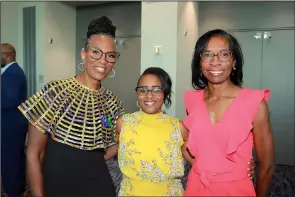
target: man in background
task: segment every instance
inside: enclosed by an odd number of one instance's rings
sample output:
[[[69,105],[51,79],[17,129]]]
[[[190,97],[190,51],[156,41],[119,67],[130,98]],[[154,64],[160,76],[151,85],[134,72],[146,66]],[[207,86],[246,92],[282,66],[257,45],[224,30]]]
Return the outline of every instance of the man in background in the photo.
[[[25,143],[28,126],[28,122],[17,108],[20,104],[26,100],[27,96],[27,84],[26,77],[23,71],[16,61],[16,53],[15,48],[10,44],[4,42],[1,46],[1,175],[4,192],[9,197],[21,196],[25,189],[26,184]]]

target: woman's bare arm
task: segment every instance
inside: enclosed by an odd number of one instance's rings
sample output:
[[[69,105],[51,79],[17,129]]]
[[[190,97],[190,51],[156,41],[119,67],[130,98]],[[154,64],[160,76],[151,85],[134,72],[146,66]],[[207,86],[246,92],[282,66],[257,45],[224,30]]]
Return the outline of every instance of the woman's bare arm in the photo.
[[[117,145],[114,145],[108,148],[105,155],[104,156],[105,160],[108,160],[112,158],[116,155],[117,155],[119,146],[119,144],[115,144]],[[116,134],[115,139],[118,143],[119,142],[119,138],[122,126],[122,116],[120,116],[116,121]]]
[[[256,197],[263,197],[268,196],[269,190],[271,186],[274,169],[274,145],[272,132],[269,117],[269,110],[266,101],[262,101],[255,116],[253,123],[253,130],[255,146],[257,155],[259,162],[259,168],[257,180],[256,193]]]
[[[182,147],[181,146],[182,151],[182,155],[185,160],[191,165],[193,164],[194,160],[194,159],[190,154],[187,148],[187,146],[186,146],[189,134],[188,130],[185,127],[182,121],[180,121],[180,127],[182,135],[182,136],[184,143]]]
[[[27,170],[28,182],[31,192],[32,196],[36,196],[40,197],[44,196],[43,174],[42,169],[43,159],[45,147],[47,143],[48,136],[47,135],[40,132],[36,127],[31,124],[29,124],[28,134],[27,151]]]

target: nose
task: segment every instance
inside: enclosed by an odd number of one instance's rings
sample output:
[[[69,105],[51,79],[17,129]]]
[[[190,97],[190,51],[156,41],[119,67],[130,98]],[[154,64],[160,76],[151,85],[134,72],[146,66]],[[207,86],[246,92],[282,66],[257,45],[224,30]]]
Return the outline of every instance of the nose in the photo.
[[[100,59],[101,60],[99,60],[101,64],[106,64],[106,58],[105,54],[103,54]]]
[[[217,66],[221,64],[221,61],[219,60],[217,55],[215,55],[210,63],[210,65],[215,66]]]
[[[151,91],[148,91],[147,97],[150,98],[154,97],[153,96]]]

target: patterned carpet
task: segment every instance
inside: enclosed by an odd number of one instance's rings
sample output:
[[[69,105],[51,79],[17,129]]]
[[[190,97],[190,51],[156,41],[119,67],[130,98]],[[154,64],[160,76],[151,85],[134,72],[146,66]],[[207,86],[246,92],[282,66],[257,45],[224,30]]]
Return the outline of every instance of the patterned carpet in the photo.
[[[295,197],[295,167],[277,165],[275,171],[273,179],[273,183],[271,189],[270,197]],[[119,168],[118,167],[118,163],[116,159],[112,159],[107,162],[109,169],[115,185],[118,194],[120,182],[122,178],[122,175]],[[187,177],[189,171],[189,167],[190,166],[186,165],[184,178],[183,176],[182,179],[183,186],[186,187],[186,183]],[[253,180],[255,186],[256,182],[255,176]]]
[[[269,197],[295,197],[295,167],[279,165],[277,165],[275,171],[273,179],[273,183],[271,188],[271,192]],[[116,159],[112,159],[107,162],[109,169],[115,185],[117,194],[119,190],[119,186],[122,179],[122,175],[118,166],[118,163]],[[185,174],[183,178],[182,176],[182,182],[185,188],[186,186],[187,176],[189,171],[189,167],[187,164],[185,168]],[[22,196],[30,196],[28,189],[26,193]],[[256,178],[254,177],[253,181],[255,186],[256,182]],[[1,196],[6,196],[2,194]],[[257,167],[256,170],[258,169]]]

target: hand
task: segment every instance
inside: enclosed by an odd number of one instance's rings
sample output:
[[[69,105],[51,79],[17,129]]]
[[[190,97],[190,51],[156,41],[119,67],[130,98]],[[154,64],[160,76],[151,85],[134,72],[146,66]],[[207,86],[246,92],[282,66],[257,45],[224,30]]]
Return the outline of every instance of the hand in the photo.
[[[248,167],[250,168],[246,169],[249,171],[248,177],[249,176],[251,180],[254,178],[255,174],[255,166],[256,168],[255,162],[253,158],[252,156],[252,158],[248,163]]]

